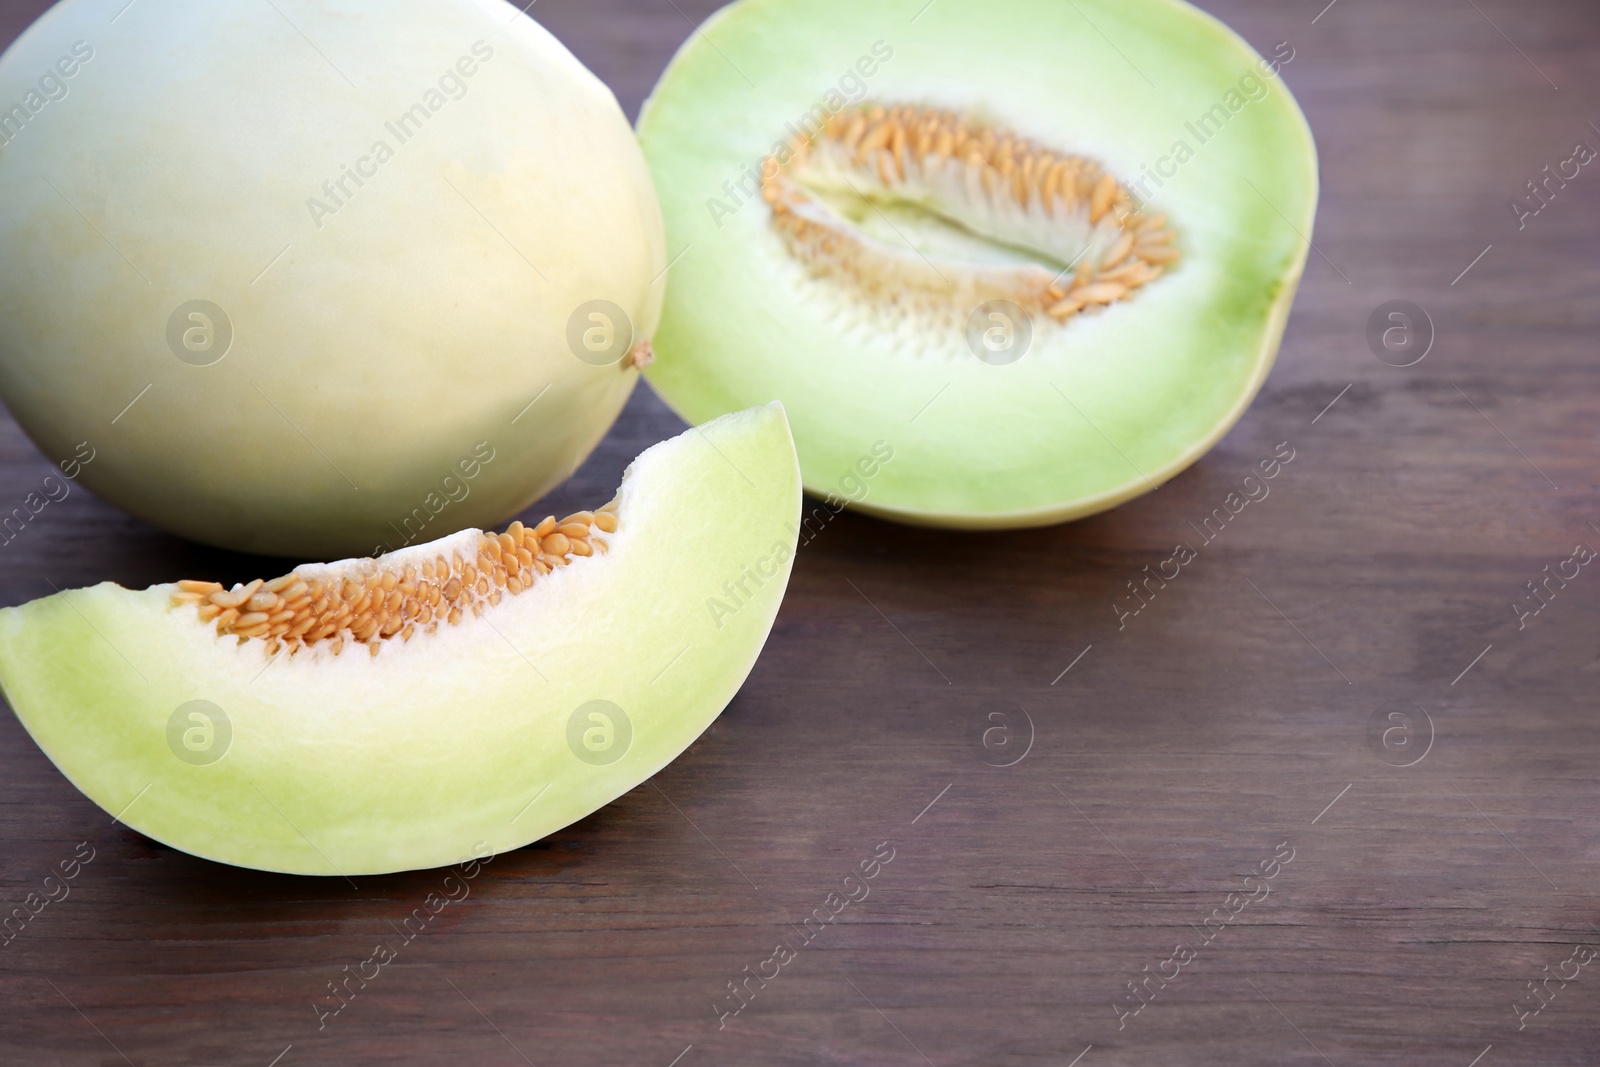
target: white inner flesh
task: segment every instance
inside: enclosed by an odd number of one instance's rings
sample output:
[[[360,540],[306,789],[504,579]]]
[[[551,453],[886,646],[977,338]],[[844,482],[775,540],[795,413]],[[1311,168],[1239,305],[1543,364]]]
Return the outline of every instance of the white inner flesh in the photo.
[[[863,231],[908,255],[923,254],[957,271],[963,263],[1016,267],[1030,266],[1052,267],[1051,278],[1087,254],[1097,262],[1122,234],[1115,217],[1111,213],[1091,224],[1089,206],[1082,202],[1064,210],[1058,201],[1047,207],[1036,193],[1023,205],[1012,194],[1010,184],[985,186],[981,167],[949,157],[917,157],[914,152],[904,155],[904,180],[887,184],[879,171],[856,165],[854,150],[837,141],[819,137],[796,177],[798,181]]]

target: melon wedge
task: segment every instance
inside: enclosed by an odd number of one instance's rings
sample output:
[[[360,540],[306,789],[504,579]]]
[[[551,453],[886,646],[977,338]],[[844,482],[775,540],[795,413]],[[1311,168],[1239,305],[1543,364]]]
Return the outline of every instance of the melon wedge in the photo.
[[[727,416],[646,450],[628,469],[613,505],[589,515],[595,532],[588,540],[518,526],[495,542],[494,559],[515,558],[499,544],[544,542],[543,562],[518,567],[526,585],[489,560],[489,536],[473,530],[370,560],[301,566],[282,582],[245,592],[351,589],[388,574],[426,603],[430,582],[454,593],[430,618],[390,615],[373,631],[370,608],[333,634],[283,637],[287,623],[201,612],[239,593],[190,582],[132,591],[107,582],[0,611],[0,686],[31,736],[81,792],[131,828],[196,856],[255,869],[311,875],[356,875],[435,867],[522,846],[589,814],[652,776],[685,749],[721,712],[746,678],[773,625],[792,566],[801,493],[797,460],[783,409],[772,404]],[[482,564],[462,582],[464,560]]]

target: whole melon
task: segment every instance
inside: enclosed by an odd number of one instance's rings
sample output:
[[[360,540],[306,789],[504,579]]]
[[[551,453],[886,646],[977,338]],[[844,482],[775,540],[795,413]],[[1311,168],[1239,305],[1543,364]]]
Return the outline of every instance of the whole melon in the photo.
[[[639,147],[612,93],[547,32],[501,0],[275,0],[268,2],[65,0],[46,13],[0,59],[0,393],[28,435],[86,487],[136,516],[189,538],[237,550],[311,558],[380,553],[506,519],[569,475],[608,429],[636,383],[659,314],[666,261],[661,215]]]

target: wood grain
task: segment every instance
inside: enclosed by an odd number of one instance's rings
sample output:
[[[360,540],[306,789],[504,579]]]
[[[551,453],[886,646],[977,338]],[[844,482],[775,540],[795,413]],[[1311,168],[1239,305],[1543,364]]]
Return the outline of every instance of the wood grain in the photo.
[[[1600,139],[1600,14],[1586,1],[1210,2],[1259,49],[1289,39],[1298,55],[1285,74],[1318,133],[1325,185],[1314,253],[1279,364],[1256,405],[1214,453],[1160,491],[1095,519],[1037,532],[955,536],[840,515],[804,548],[768,651],[723,718],[677,764],[594,817],[494,863],[323,1030],[312,1005],[439,884],[439,871],[347,882],[257,875],[192,859],[118,827],[63,780],[9,715],[0,727],[0,904],[17,905],[83,841],[95,850],[67,899],[48,905],[0,955],[0,1060],[8,1064],[325,1064],[964,1065],[1590,1065],[1600,1060],[1600,968],[1586,967],[1520,1030],[1514,1008],[1581,943],[1599,945],[1599,575],[1586,571],[1521,631],[1510,606],[1526,581],[1600,535],[1596,498],[1600,178],[1587,171],[1520,233],[1505,201],[1580,138]],[[141,585],[199,573],[242,578],[260,562],[181,543],[77,492],[0,551],[0,604],[107,579]],[[612,85],[631,115],[706,0],[544,0],[532,10]],[[1112,603],[1282,441],[1296,451],[1281,477],[1120,631]],[[630,457],[680,424],[645,389],[553,508],[603,500]],[[1423,304],[1438,328],[1434,351],[1411,369],[1380,364],[1363,341],[1368,315],[1391,298]],[[1368,720],[1392,704],[1431,719],[1432,745],[1413,767],[1390,766],[1368,746]],[[896,851],[862,900],[807,943],[797,927],[881,841]],[[0,421],[0,505],[26,495],[50,467],[8,420]],[[1286,841],[1294,857],[1212,942],[1201,945],[1206,920]],[[782,940],[796,956],[723,1027],[713,1007]],[[1032,723],[1031,750],[1008,768],[980,741],[992,708]],[[1196,954],[1136,1017],[1127,983],[1163,969],[1180,942]],[[0,37],[10,40],[45,7],[39,0],[0,0]]]

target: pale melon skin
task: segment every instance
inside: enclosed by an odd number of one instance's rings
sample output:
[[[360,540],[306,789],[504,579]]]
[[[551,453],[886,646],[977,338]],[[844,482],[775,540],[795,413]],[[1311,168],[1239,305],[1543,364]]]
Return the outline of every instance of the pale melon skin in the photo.
[[[588,301],[609,300],[647,337],[658,321],[666,261],[660,210],[632,130],[610,91],[543,29],[500,0],[284,0],[276,5],[186,1],[66,0],[48,12],[0,58],[0,110],[27,103],[45,75],[55,96],[0,137],[0,393],[24,429],[52,460],[67,460],[86,442],[95,454],[80,483],[136,516],[189,538],[238,550],[317,559],[369,554],[506,519],[567,477],[607,431],[638,379],[635,368],[584,363],[568,346],[568,320]],[[232,349],[209,367],[183,361],[168,344],[169,319],[195,299],[219,305],[233,326]],[[422,108],[405,128],[391,127],[416,104]]]
[[[0,686],[30,735],[81,792],[132,829],[197,856],[250,868],[308,875],[357,875],[442,866],[519,847],[589,814],[658,772],[703,732],[739,690],[770,632],[792,567],[801,498],[798,464],[782,407],[771,405],[726,417],[645,451],[631,466],[620,489],[620,525],[607,553],[577,560],[477,618],[385,646],[376,658],[357,645],[336,658],[324,649],[268,662],[263,642],[219,638],[190,608],[172,608],[170,584],[133,592],[111,584],[66,592],[0,612]],[[614,763],[588,763],[568,743],[569,719],[592,700],[611,700],[632,722],[632,742]],[[215,763],[188,763],[167,740],[172,714],[196,699],[223,709],[232,739]],[[404,550],[431,557],[446,545]]]
[[[1262,56],[1224,24],[1181,0],[882,0],[741,0],[719,11],[681,48],[642,110],[638,129],[664,206],[670,246],[691,249],[676,263],[648,380],[685,419],[699,422],[762,400],[781,399],[793,424],[807,490],[879,516],[911,524],[971,529],[1041,526],[1097,513],[1153,490],[1198,460],[1243,416],[1273,366],[1308,255],[1318,195],[1317,152],[1309,126],[1285,82],[1294,62],[1263,78]],[[1131,183],[1187,139],[1196,154],[1162,185],[1148,184],[1150,209],[1168,214],[1185,258],[1129,301],[1056,327],[1039,327],[1027,355],[1004,367],[979,361],[957,327],[929,343],[878,327],[873,311],[835,300],[789,256],[761,199],[726,187],[743,179],[831,93],[889,104],[919,104],[980,116],[1058,151],[1082,153]],[[1265,87],[1203,145],[1184,125],[1221,101],[1250,73]]]

